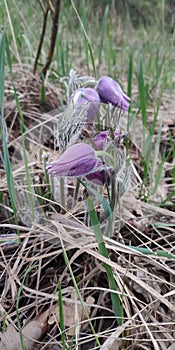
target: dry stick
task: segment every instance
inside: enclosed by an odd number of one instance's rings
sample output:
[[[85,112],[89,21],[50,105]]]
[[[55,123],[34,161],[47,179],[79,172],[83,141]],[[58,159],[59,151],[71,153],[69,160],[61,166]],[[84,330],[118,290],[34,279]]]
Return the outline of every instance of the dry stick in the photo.
[[[54,51],[56,40],[58,26],[58,22],[59,18],[60,8],[61,0],[57,0],[55,7],[55,12],[53,17],[53,21],[51,37],[50,44],[50,49],[47,58],[46,62],[40,73],[44,75],[46,75],[46,73],[49,67],[50,66]]]
[[[44,14],[46,12],[43,4],[41,0],[38,0],[39,6],[40,4],[41,9],[43,12]]]
[[[43,43],[46,30],[46,28],[48,13],[49,10],[48,7],[43,16],[43,23],[42,30],[40,38],[40,40],[36,56],[34,64],[33,73],[34,74],[36,73],[36,69],[37,67],[38,61],[41,51],[41,50]]]
[[[53,17],[54,13],[55,15],[55,10],[53,5],[52,4],[50,0],[46,0],[47,4],[48,7]]]

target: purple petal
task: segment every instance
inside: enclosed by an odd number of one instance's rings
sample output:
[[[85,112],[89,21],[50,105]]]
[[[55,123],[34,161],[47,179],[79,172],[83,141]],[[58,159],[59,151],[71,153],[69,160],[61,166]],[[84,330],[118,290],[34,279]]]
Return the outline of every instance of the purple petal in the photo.
[[[105,172],[103,169],[102,171],[98,171],[93,173],[88,174],[85,176],[87,180],[97,185],[102,186],[104,185],[105,181]]]
[[[99,159],[95,167],[96,171],[92,172],[89,174],[85,175],[86,179],[97,185],[102,186],[104,185],[106,177],[105,176],[105,169],[102,169],[103,165],[103,162],[100,160]],[[101,169],[103,170],[100,170]]]
[[[109,136],[109,132],[108,130],[106,131],[102,131],[97,134],[93,139],[93,140],[95,143],[99,150],[103,150],[105,141],[106,141],[108,134]]]
[[[103,186],[107,181],[108,185],[110,185],[111,171],[105,167],[102,161],[100,160],[99,159],[95,167],[96,171],[93,171],[89,174],[85,175],[86,179],[91,182],[99,186]]]
[[[100,101],[101,102],[98,94],[95,89],[89,88],[78,88],[73,94],[71,98],[71,100],[75,108],[75,110],[78,114],[80,112],[82,107],[84,107],[87,103],[87,111],[86,122],[92,123],[98,113],[100,105]]]
[[[51,176],[51,177],[58,176],[62,176],[75,177],[79,176],[84,175],[92,171],[96,165],[97,161],[93,148],[87,144],[83,143],[79,143],[70,147],[59,157],[57,161],[51,163],[47,166],[48,172]]]
[[[99,95],[102,102],[108,104],[106,103],[111,103],[112,105],[117,106],[123,110],[127,111],[129,107],[130,103],[129,104],[130,99],[122,90],[118,83],[116,81],[109,77],[102,77],[99,81],[97,85],[97,91]]]

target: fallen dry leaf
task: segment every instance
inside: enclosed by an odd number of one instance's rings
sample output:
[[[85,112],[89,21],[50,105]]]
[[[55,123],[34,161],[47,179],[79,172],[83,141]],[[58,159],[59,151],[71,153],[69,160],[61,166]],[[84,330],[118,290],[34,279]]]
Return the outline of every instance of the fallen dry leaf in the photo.
[[[64,322],[64,326],[68,328],[66,332],[67,336],[73,336],[75,332],[75,325],[77,325],[82,321],[86,319],[86,315],[84,313],[82,306],[78,301],[76,293],[74,289],[72,287],[70,301],[63,301]],[[56,305],[52,310],[52,314],[48,321],[48,324],[52,325],[53,324],[57,321],[59,322],[59,312],[58,305]],[[90,296],[86,298],[86,303],[90,304],[94,304],[95,299]],[[86,309],[88,313],[89,314],[91,307],[86,305]]]
[[[33,350],[35,345],[35,340],[39,340],[46,331],[47,330],[48,322],[48,317],[50,310],[47,310],[41,314],[34,320],[33,320],[26,325],[22,330],[23,338],[26,350]],[[0,350],[21,350],[21,344],[19,332],[11,325],[9,325],[6,331],[0,333],[1,340],[0,341]]]

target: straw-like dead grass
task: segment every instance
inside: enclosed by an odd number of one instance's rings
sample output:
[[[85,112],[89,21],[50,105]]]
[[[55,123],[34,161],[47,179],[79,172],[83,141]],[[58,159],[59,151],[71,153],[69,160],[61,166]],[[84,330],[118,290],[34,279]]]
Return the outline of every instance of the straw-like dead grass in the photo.
[[[132,165],[133,169],[131,190],[121,199],[119,213],[116,217],[116,236],[112,239],[104,237],[110,257],[109,261],[100,255],[93,231],[82,222],[85,208],[81,202],[71,211],[63,215],[59,211],[60,207],[53,197],[47,194],[48,185],[46,181],[42,155],[46,156],[55,151],[53,134],[61,114],[58,101],[60,90],[47,83],[45,87],[46,101],[41,106],[41,83],[37,78],[32,76],[24,69],[19,72],[16,66],[17,75],[20,75],[20,83],[15,82],[26,125],[25,138],[32,189],[32,197],[35,204],[35,217],[32,218],[19,129],[19,117],[10,86],[7,81],[5,107],[5,116],[8,129],[8,141],[17,195],[19,225],[14,224],[12,211],[8,198],[7,187],[4,170],[1,165],[1,182],[0,189],[2,194],[1,209],[0,283],[1,299],[1,324],[2,328],[0,350],[13,350],[21,347],[19,335],[22,331],[26,349],[62,349],[62,345],[58,304],[58,280],[61,284],[66,343],[68,348],[79,349],[99,349],[90,324],[90,320],[101,345],[100,349],[140,349],[173,350],[175,346],[175,276],[174,272],[175,238],[175,213],[167,207],[159,208],[158,202],[146,203],[139,197],[140,182],[141,178],[138,143],[135,143],[135,150],[132,155]],[[119,327],[113,314],[110,297],[110,292],[103,262],[108,263],[113,269],[123,307],[123,324]],[[64,250],[66,250],[71,268],[83,302],[89,314],[89,319],[85,316],[81,302],[77,296],[68,266],[65,265]],[[167,194],[172,186],[171,182],[172,160],[168,158],[162,182]],[[147,255],[128,246],[151,249],[155,254]],[[168,259],[158,254],[158,249],[171,254],[172,258]],[[59,108],[54,114],[48,111]],[[21,238],[21,243],[18,242],[18,233]]]

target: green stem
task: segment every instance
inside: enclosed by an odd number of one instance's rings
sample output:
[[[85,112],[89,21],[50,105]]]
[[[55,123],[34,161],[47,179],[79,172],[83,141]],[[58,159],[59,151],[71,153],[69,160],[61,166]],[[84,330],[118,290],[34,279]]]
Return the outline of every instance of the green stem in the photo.
[[[62,177],[60,177],[60,200],[62,208],[61,210],[63,214],[64,214],[66,210],[65,211],[66,206],[65,197],[65,185],[64,178]]]

